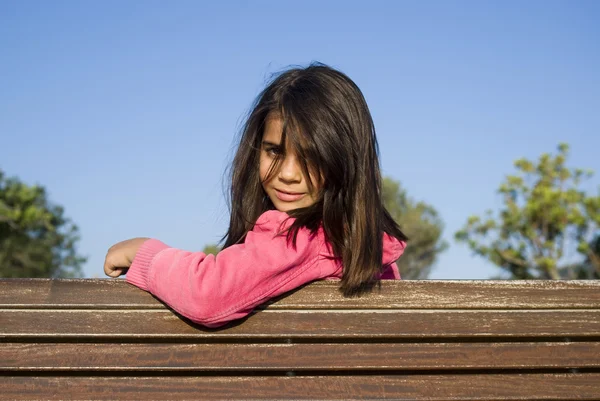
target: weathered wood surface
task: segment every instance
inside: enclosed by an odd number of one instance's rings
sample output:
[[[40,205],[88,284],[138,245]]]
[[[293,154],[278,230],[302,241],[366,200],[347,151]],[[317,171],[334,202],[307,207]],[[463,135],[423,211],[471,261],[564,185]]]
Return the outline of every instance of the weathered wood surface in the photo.
[[[12,400],[29,400],[38,398],[41,393],[44,400],[198,400],[249,400],[258,399],[279,400],[283,399],[304,400],[326,399],[337,400],[389,399],[420,400],[598,400],[599,394],[600,373],[567,374],[494,374],[486,375],[468,374],[391,376],[387,375],[357,376],[317,376],[275,377],[264,376],[244,377],[47,377],[0,377],[0,384],[3,391],[2,396]]]
[[[259,308],[255,314],[219,329],[207,329],[183,320],[150,295],[120,280],[30,280],[0,280],[0,399],[82,400],[87,399],[294,399],[549,400],[600,399],[600,281],[422,281],[384,282],[380,291],[361,298],[346,299],[337,291],[338,281],[314,283]]]
[[[600,342],[517,342],[513,343],[370,343],[308,344],[263,343],[255,344],[227,344],[103,343],[72,344],[68,343],[7,343],[2,345],[0,370],[9,371],[140,371],[225,371],[229,372],[280,371],[341,370],[345,371],[386,370],[402,371],[431,370],[531,369],[578,368],[600,368]]]
[[[478,309],[600,309],[600,281],[589,280],[571,281],[544,281],[540,280],[518,281],[467,280],[455,281],[383,281],[381,290],[360,298],[343,298],[337,290],[339,283],[333,280],[313,283],[270,304],[268,309]],[[94,279],[67,280],[29,279],[15,280],[0,279],[0,308],[49,309],[74,309],[78,308],[93,309],[163,309],[162,304],[147,293],[138,289],[122,280]]]
[[[236,322],[218,330],[208,329],[186,322],[167,310],[154,311],[114,310],[0,310],[0,339],[8,340],[22,338],[68,338],[85,337],[89,339],[101,339],[110,338],[131,340],[149,338],[176,339],[213,339],[288,338],[293,339],[330,338],[349,339],[420,339],[479,337],[597,337],[600,333],[600,310],[517,311],[513,310],[490,311],[466,310],[337,310],[328,310],[264,310],[252,315],[241,322]]]

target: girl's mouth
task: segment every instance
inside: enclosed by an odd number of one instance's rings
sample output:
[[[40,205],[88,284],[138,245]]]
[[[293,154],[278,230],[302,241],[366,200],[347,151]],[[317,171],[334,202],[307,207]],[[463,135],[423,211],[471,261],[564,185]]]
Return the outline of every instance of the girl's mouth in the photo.
[[[286,192],[275,189],[275,192],[278,199],[285,202],[291,202],[296,201],[302,198],[305,194],[306,193],[294,193]]]

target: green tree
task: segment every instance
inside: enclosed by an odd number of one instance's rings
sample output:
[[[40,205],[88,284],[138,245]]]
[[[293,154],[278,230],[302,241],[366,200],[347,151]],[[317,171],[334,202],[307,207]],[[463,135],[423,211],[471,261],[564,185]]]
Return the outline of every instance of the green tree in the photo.
[[[383,201],[390,214],[409,238],[408,245],[398,263],[399,270],[403,279],[424,279],[428,277],[440,253],[444,251],[448,245],[442,238],[443,223],[436,210],[430,205],[421,201],[417,202],[409,198],[405,190],[401,188],[400,183],[386,176],[383,181]]]
[[[216,255],[222,249],[216,244],[210,244],[205,246],[202,252],[203,252],[206,254],[211,254]]]
[[[61,206],[53,205],[48,201],[45,189],[39,186],[29,186],[21,182],[16,178],[6,178],[4,174],[0,169],[0,277],[22,278],[33,277],[81,277],[81,265],[87,260],[76,253],[75,247],[79,237],[77,226],[64,216],[64,211]]]
[[[598,264],[598,258],[600,255],[600,234],[590,244],[590,250],[582,263],[577,265],[573,268],[568,266],[560,271],[562,277],[567,277],[571,279],[600,279],[600,269],[597,268]]]
[[[383,201],[388,211],[409,238],[409,245],[399,260],[398,265],[402,278],[407,279],[422,279],[427,278],[440,253],[447,248],[447,243],[441,239],[443,224],[435,209],[431,206],[423,202],[416,202],[410,199],[397,181],[390,178],[383,178]],[[210,244],[205,247],[203,252],[216,254],[220,249],[216,244]]]
[[[490,261],[510,274],[511,279],[531,279],[590,278],[598,275],[600,271],[600,258],[598,238],[600,234],[600,190],[598,196],[588,195],[581,187],[582,180],[592,176],[592,172],[576,168],[570,169],[565,166],[569,148],[567,144],[559,144],[557,155],[543,154],[537,163],[522,158],[515,162],[516,174],[507,176],[498,191],[503,201],[503,207],[496,218],[490,209],[483,217],[471,216],[464,227],[454,235],[457,240],[466,244],[478,255]]]

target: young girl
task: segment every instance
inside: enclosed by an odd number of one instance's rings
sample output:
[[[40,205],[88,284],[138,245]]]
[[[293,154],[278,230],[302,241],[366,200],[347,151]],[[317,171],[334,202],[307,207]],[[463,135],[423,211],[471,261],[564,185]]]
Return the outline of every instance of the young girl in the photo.
[[[203,326],[216,327],[249,314],[257,305],[314,280],[341,279],[340,289],[345,296],[357,296],[370,291],[379,279],[400,279],[396,262],[404,250],[406,238],[382,204],[378,147],[371,115],[361,91],[345,74],[324,65],[314,64],[306,68],[289,69],[273,80],[259,96],[243,128],[240,144],[231,167],[231,216],[223,250],[216,255],[185,251],[169,247],[156,239],[136,238],[112,245],[107,254],[104,269],[108,276],[117,277],[127,271],[127,281],[153,294],[182,315]]]

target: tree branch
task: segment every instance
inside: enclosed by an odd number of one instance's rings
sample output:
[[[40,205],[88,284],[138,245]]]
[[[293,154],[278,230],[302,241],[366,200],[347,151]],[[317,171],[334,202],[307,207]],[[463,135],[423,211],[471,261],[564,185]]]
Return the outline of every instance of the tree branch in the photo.
[[[514,264],[521,267],[528,268],[530,267],[525,261],[506,255],[505,252],[495,249],[496,253],[506,262]]]
[[[594,267],[594,268],[599,275],[600,273],[600,256],[596,255],[596,254],[592,249],[588,249],[588,251],[587,253],[590,260],[590,261]]]

